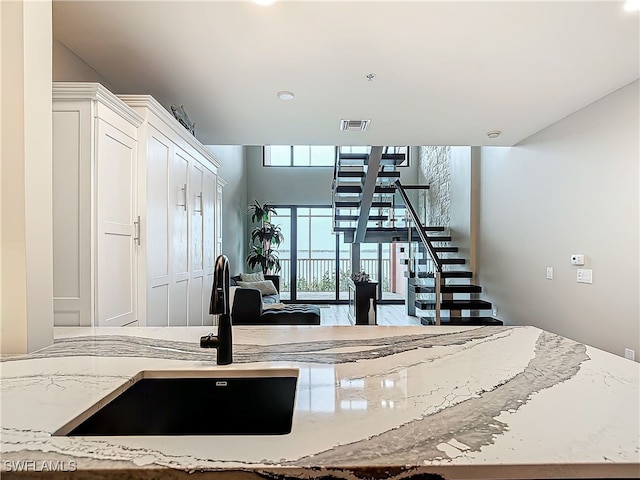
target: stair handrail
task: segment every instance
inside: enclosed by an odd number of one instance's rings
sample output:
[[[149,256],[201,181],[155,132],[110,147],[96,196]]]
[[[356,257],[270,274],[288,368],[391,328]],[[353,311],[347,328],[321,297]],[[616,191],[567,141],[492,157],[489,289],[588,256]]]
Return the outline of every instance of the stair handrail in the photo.
[[[426,234],[423,226],[402,184],[400,180],[396,180],[395,185],[402,198],[405,203],[406,209],[417,228],[418,235],[420,239],[425,246],[435,266],[437,273],[441,273],[443,269],[443,264],[436,252],[432,243]]]

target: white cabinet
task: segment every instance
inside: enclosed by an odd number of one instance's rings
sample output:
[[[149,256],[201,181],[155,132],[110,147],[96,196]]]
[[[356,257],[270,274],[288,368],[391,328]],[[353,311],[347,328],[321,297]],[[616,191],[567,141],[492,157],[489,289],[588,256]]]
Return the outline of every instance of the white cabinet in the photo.
[[[212,325],[215,323],[214,316],[209,314],[209,307],[215,267],[215,262],[217,255],[221,253],[221,245],[215,240],[217,239],[216,226],[219,224],[221,212],[217,207],[221,200],[222,190],[218,188],[220,178],[211,171],[204,170],[203,209],[203,288],[201,301],[203,314],[203,325]]]
[[[203,230],[204,220],[203,211],[204,167],[196,162],[192,162],[190,166],[189,183],[190,199],[194,207],[190,212],[190,233],[189,237],[190,255],[189,316],[188,321],[188,325],[193,326],[203,325],[202,295],[203,291]]]
[[[219,220],[223,180],[216,175],[220,161],[174,119],[172,115],[150,96],[115,96],[97,83],[54,83],[53,107],[54,235],[54,325],[97,326],[123,325],[162,326],[213,325],[215,319],[208,312],[215,260],[221,249]]]
[[[145,155],[148,160],[146,165],[147,189],[144,222],[143,235],[147,258],[153,258],[154,262],[142,262],[142,268],[146,267],[146,290],[140,292],[140,296],[147,298],[146,324],[150,326],[158,325],[158,319],[168,318],[169,312],[169,305],[166,299],[170,283],[170,240],[167,234],[170,227],[171,219],[165,206],[169,204],[171,195],[169,170],[172,164],[172,144],[168,139],[154,129],[150,127],[147,131],[146,153],[141,149],[141,156]]]
[[[159,104],[150,96],[127,96],[118,97],[144,118],[138,139],[140,147],[139,154],[140,178],[140,200],[144,205],[142,217],[142,246],[147,251],[140,266],[147,279],[144,292],[140,292],[140,308],[147,325],[158,326],[213,325],[214,317],[208,314],[215,259],[220,252],[215,232],[217,204],[219,195],[217,171],[220,162],[206,149]]]
[[[216,252],[222,252],[222,208],[223,188],[228,184],[225,180],[218,176],[216,186],[217,190],[217,194],[214,200],[215,202],[215,240],[216,244],[215,249]],[[214,257],[214,263],[216,257]]]
[[[189,160],[187,154],[174,146],[174,154],[172,158],[172,166],[170,171],[171,179],[171,190],[175,196],[169,207],[171,223],[169,232],[170,250],[172,257],[172,277],[169,287],[170,313],[168,324],[172,326],[186,326],[188,321],[189,267],[189,211],[194,205],[189,203]]]
[[[98,84],[54,83],[53,94],[53,198],[54,326],[121,326],[138,321],[138,258],[140,254],[139,234],[137,130],[143,119],[116,97]]]

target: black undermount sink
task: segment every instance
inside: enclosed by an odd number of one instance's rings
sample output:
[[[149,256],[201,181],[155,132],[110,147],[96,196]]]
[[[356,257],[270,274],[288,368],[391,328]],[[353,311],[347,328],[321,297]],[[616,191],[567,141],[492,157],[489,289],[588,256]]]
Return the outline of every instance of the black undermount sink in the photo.
[[[298,369],[239,370],[200,370],[142,371],[129,383],[112,392],[99,402],[55,432],[54,435],[72,436],[191,435],[279,435],[291,433]]]

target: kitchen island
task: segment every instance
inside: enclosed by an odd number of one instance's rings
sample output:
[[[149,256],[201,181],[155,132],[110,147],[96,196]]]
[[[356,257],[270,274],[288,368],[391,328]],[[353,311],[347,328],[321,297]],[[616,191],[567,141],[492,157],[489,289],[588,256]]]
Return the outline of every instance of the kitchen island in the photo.
[[[276,326],[272,327],[234,327],[234,364],[226,366],[215,365],[215,351],[199,348],[199,336],[209,333],[210,327],[119,328],[56,328],[54,345],[29,355],[3,357],[1,374],[2,426],[2,478],[163,478],[288,479],[437,478],[587,478],[640,477],[640,364],[532,327],[298,327]],[[68,437],[51,435],[60,427],[143,370],[298,368],[299,372],[292,433],[274,436],[160,436]],[[223,413],[211,411],[211,418]]]

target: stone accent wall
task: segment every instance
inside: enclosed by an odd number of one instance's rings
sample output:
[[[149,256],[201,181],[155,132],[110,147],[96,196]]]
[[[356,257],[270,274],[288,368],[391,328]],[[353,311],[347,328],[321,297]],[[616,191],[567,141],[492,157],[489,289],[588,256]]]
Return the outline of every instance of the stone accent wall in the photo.
[[[418,183],[431,186],[428,190],[421,192],[418,208],[419,215],[426,220],[425,225],[450,227],[450,202],[451,156],[450,146],[419,146]]]

